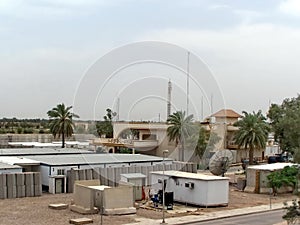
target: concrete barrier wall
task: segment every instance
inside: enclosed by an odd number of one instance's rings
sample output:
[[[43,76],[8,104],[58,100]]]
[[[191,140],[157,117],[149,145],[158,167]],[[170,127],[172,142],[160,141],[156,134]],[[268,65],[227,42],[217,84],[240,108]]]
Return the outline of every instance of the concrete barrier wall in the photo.
[[[104,193],[103,204],[104,208],[108,209],[121,208],[127,208],[132,207],[134,206],[133,187],[131,186],[120,186],[120,187],[105,189],[104,188]]]
[[[41,196],[42,192],[41,177],[39,172],[27,172],[25,173],[16,173],[0,174],[0,199],[13,198],[32,197],[37,196]]]
[[[75,181],[82,180],[86,180],[97,179],[100,181],[101,185],[105,185],[115,187],[117,186],[120,180],[120,174],[135,173],[141,173],[147,176],[146,185],[150,185],[150,173],[153,171],[163,171],[163,165],[158,163],[157,165],[147,166],[143,166],[121,167],[103,168],[85,169],[72,169],[67,172],[67,180],[68,186],[67,193],[74,193],[74,187]],[[197,165],[193,163],[189,163],[173,162],[173,164],[165,165],[165,170],[174,170],[188,172],[197,173]]]

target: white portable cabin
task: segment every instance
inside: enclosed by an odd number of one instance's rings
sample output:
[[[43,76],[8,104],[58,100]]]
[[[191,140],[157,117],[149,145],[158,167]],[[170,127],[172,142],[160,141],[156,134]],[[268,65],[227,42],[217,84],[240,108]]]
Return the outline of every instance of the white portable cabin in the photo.
[[[165,192],[174,192],[174,201],[196,205],[203,206],[221,206],[228,205],[229,195],[229,178],[225,177],[214,176],[201,174],[192,173],[177,171],[157,171],[151,173],[151,188],[157,191],[162,189],[162,180],[165,180],[166,185]]]

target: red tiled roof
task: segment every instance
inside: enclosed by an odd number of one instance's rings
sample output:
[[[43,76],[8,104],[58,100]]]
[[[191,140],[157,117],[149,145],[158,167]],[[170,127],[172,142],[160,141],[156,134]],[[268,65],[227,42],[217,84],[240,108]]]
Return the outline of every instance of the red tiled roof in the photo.
[[[241,115],[234,111],[230,109],[223,109],[217,112],[212,115],[211,116],[211,117],[226,118],[237,118],[242,117]]]

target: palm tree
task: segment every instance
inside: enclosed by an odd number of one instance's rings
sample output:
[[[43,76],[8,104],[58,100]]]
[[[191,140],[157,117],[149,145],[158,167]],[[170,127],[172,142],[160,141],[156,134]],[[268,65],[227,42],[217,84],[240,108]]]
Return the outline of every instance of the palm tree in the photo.
[[[177,146],[178,146],[179,143],[179,160],[184,161],[184,150],[185,140],[193,135],[195,128],[194,124],[192,123],[193,117],[193,115],[186,116],[185,113],[186,112],[178,111],[168,117],[167,122],[167,123],[171,125],[167,128],[167,134],[169,138],[170,141],[175,141]]]
[[[235,134],[234,139],[234,140],[236,144],[240,147],[243,146],[246,150],[249,146],[249,164],[252,165],[253,163],[254,148],[261,149],[266,147],[266,145],[269,129],[269,127],[266,121],[266,118],[262,115],[261,111],[256,112],[258,113],[253,112],[252,114],[247,112],[243,111],[244,116],[241,120],[237,121],[234,125],[240,128],[239,129]]]
[[[58,134],[58,137],[62,136],[62,148],[66,147],[65,146],[65,138],[68,137],[72,136],[72,135],[74,131],[74,125],[72,119],[74,118],[72,117],[79,118],[79,116],[69,111],[72,109],[72,106],[66,107],[63,102],[62,104],[59,104],[51,110],[50,109],[47,113],[49,117],[50,121],[50,131],[53,135],[55,138]]]

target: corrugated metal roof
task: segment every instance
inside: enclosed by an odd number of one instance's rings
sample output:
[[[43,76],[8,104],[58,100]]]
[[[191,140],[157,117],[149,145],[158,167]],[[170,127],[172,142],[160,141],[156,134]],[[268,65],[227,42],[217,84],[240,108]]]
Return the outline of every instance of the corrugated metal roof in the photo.
[[[63,148],[59,147],[57,148],[10,148],[0,149],[0,156],[17,156],[36,155],[46,155],[65,154],[80,154],[85,153],[83,154],[95,153],[92,151],[85,150],[81,149],[69,148]]]
[[[192,179],[203,180],[229,180],[229,178],[225,177],[216,176],[203,174],[195,173],[184,172],[172,170],[169,170],[164,172],[164,175],[170,177],[176,177]],[[154,171],[156,172],[151,172],[151,174],[156,174],[163,175],[163,171]]]
[[[22,167],[15,165],[11,165],[7,163],[0,162],[0,168],[1,170],[5,169],[9,169],[22,168]]]
[[[7,156],[3,156],[1,157],[0,158],[0,162],[6,163],[12,165],[38,165],[41,163],[39,162],[38,161],[27,158],[21,157]]]
[[[27,156],[25,157],[31,159],[39,161],[43,164],[55,166],[53,165],[72,165],[105,164],[127,163],[148,162],[158,162],[163,161],[163,157],[159,157],[139,154],[69,154],[65,155],[47,155]],[[164,159],[166,161],[172,161],[172,159]]]
[[[130,173],[126,174],[120,174],[121,177],[124,177],[129,179],[133,179],[146,178],[146,175],[145,175],[141,173]]]

